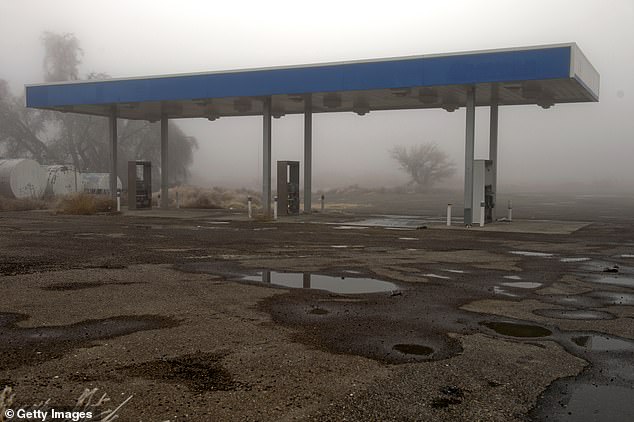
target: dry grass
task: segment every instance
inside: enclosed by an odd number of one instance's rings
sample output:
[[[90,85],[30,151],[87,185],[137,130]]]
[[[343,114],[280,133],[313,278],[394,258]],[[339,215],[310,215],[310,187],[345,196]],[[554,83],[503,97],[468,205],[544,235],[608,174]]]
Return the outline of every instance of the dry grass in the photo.
[[[0,197],[0,211],[21,211],[34,210],[47,209],[49,204],[46,201],[33,199],[16,199],[10,198]]]
[[[76,402],[71,411],[71,417],[62,419],[55,418],[56,421],[65,422],[85,422],[89,421],[96,422],[112,422],[119,417],[118,413],[125,404],[133,398],[130,396],[113,409],[111,408],[104,409],[111,400],[107,394],[97,394],[98,388],[85,389]],[[17,411],[18,407],[13,407],[15,400],[15,395],[11,387],[5,387],[0,394],[0,422],[5,422],[5,416],[7,422],[11,419],[6,415],[5,410],[9,410]],[[30,411],[39,410],[43,412],[48,412],[51,408],[50,399],[29,407],[19,406]],[[81,417],[79,412],[90,412],[92,417]]]
[[[176,191],[179,195],[180,207],[185,208],[210,209],[246,209],[247,205],[247,198],[251,195],[253,207],[259,207],[260,203],[260,195],[256,192],[246,189],[231,190],[218,187],[207,189],[191,186],[180,186],[169,190],[170,206],[175,206],[176,202]]]
[[[116,201],[105,195],[95,195],[84,193],[76,193],[78,194],[67,195],[59,200],[56,207],[57,212],[64,214],[77,215],[92,215],[98,212],[111,212],[116,211]]]

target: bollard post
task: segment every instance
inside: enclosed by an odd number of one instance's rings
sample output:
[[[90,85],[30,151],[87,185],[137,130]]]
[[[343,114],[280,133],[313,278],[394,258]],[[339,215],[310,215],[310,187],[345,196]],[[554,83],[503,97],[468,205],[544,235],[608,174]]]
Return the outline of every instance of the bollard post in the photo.
[[[252,219],[252,197],[250,196],[248,196],[247,200],[248,218],[251,219]]]
[[[452,205],[450,202],[447,206],[447,217],[446,224],[447,226],[451,226]]]
[[[508,221],[511,222],[512,222],[512,201],[510,200],[508,200]]]
[[[180,202],[179,193],[180,192],[176,191],[176,208],[179,209],[180,207]]]
[[[320,205],[321,212],[324,212],[325,204],[325,195],[322,194],[321,197],[321,207]]]
[[[274,220],[277,220],[278,218],[278,198],[276,195],[274,198],[274,202],[273,206],[274,210]]]
[[[116,197],[117,203],[117,212],[120,212],[121,210],[121,190],[119,189],[117,189],[117,199]]]
[[[481,202],[480,205],[480,222],[479,220],[480,227],[484,227],[485,223],[485,202]]]

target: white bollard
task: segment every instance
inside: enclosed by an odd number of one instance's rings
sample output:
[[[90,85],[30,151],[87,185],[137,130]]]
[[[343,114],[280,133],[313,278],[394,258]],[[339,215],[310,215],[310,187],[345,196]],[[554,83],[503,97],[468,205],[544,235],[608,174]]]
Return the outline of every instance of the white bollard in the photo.
[[[452,204],[451,203],[447,205],[447,217],[446,224],[447,226],[451,226],[452,207]]]
[[[180,192],[176,191],[176,208],[179,209],[180,207],[180,202],[179,193]]]
[[[508,202],[508,221],[511,222],[512,220],[512,202],[510,199]]]
[[[480,205],[480,223],[479,221],[480,227],[484,227],[485,223],[485,202],[481,202]]]
[[[324,212],[325,204],[325,197],[322,193],[321,198],[321,212]]]
[[[274,206],[273,204],[274,210],[274,220],[277,220],[278,218],[278,198],[276,195],[274,198]]]
[[[119,190],[117,190],[117,212],[120,212],[121,210],[121,191]]]
[[[250,195],[247,199],[248,219],[252,219],[252,198]]]

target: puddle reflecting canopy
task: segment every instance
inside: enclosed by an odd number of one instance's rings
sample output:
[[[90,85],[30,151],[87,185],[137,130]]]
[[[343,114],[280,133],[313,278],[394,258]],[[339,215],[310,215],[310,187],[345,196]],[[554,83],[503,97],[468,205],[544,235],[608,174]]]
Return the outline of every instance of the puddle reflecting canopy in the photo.
[[[398,290],[398,286],[393,283],[377,279],[345,276],[337,277],[325,275],[308,273],[290,273],[270,271],[263,271],[255,276],[246,276],[242,280],[253,281],[260,281],[269,284],[292,288],[302,288],[309,289],[324,290],[336,293],[353,294],[384,292]]]

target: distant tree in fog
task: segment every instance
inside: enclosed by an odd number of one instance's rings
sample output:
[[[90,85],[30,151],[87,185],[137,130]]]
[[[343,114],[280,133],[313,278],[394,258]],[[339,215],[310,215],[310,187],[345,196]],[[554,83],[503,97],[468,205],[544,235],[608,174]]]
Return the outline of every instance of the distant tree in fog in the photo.
[[[0,156],[20,158],[32,158],[42,164],[71,163],[80,171],[99,172],[108,172],[110,168],[110,155],[107,120],[102,117],[29,109],[24,107],[24,97],[11,95],[6,82],[0,79]],[[118,126],[119,170],[122,180],[126,184],[127,160],[150,160],[153,164],[153,179],[159,181],[160,143],[160,124],[143,121],[120,120]],[[79,80],[79,67],[83,53],[78,40],[73,34],[58,34],[45,32],[41,39],[45,49],[43,64],[44,79],[48,82]],[[168,171],[170,184],[179,184],[189,180],[189,166],[193,160],[193,152],[197,147],[196,139],[185,135],[175,123],[170,122],[168,152],[170,159]],[[85,79],[108,79],[108,75],[101,73],[90,73]]]
[[[439,149],[435,143],[427,143],[408,147],[398,145],[393,147],[390,151],[390,156],[400,164],[402,170],[408,173],[411,179],[409,183],[422,190],[428,189],[441,180],[451,176],[455,173],[455,165],[449,158],[447,153]]]

